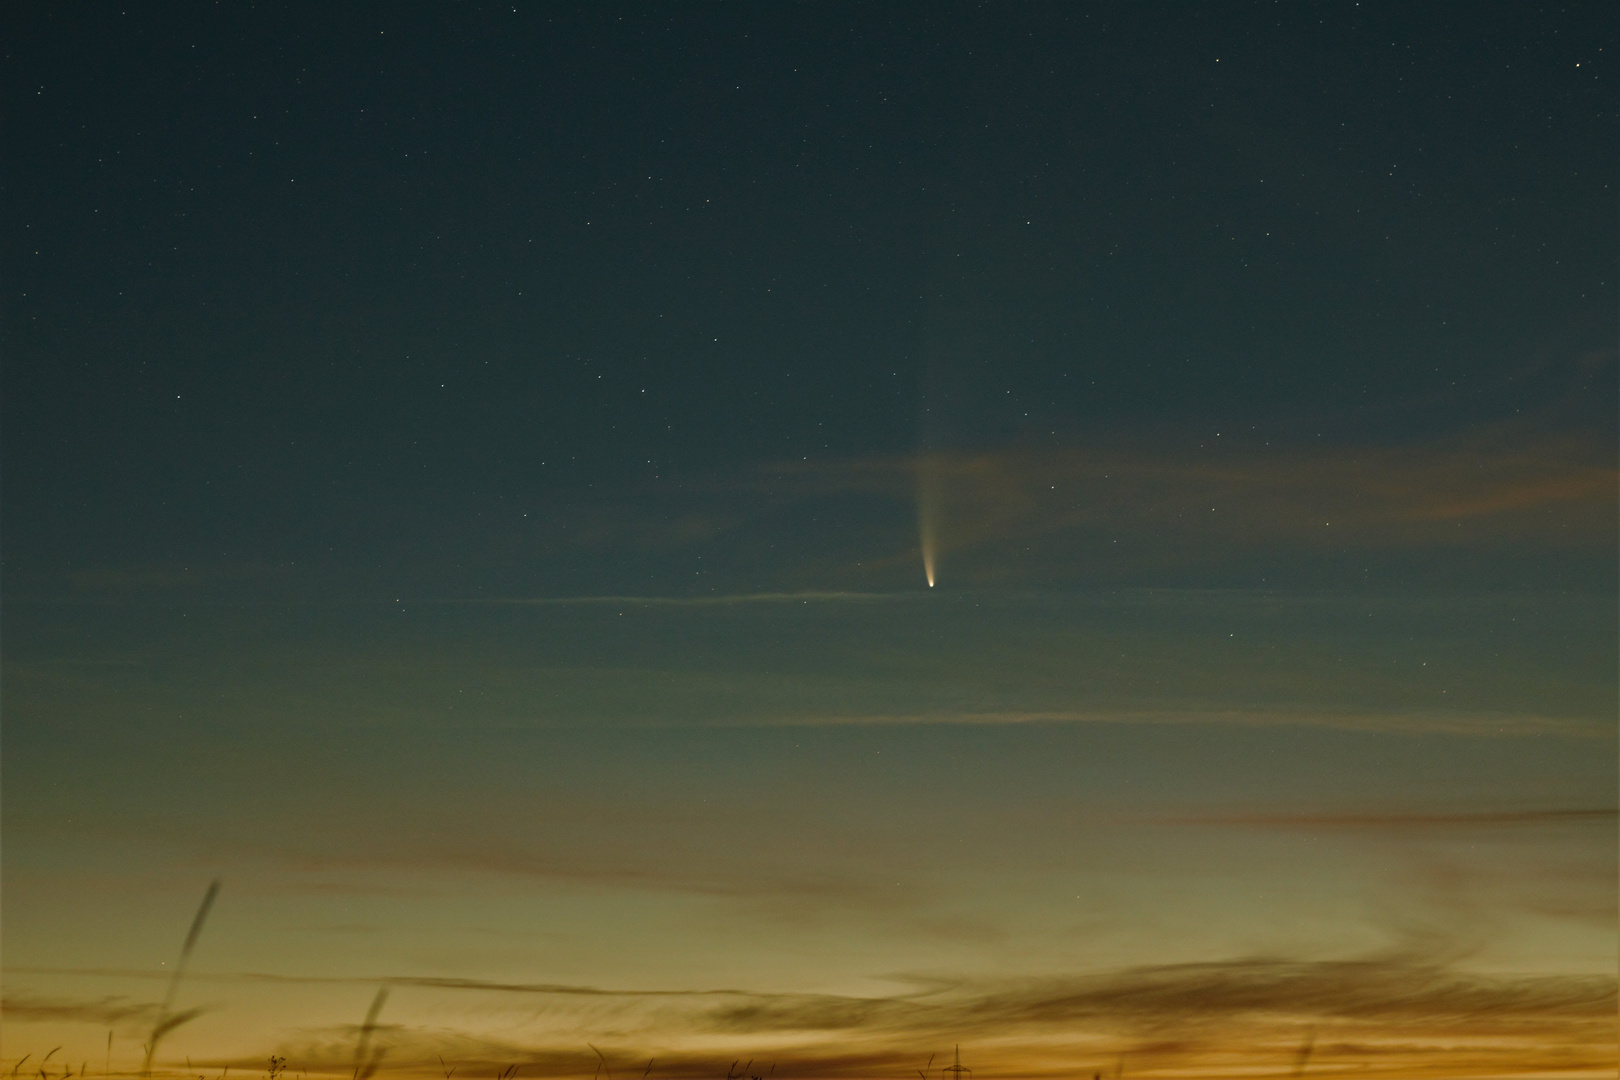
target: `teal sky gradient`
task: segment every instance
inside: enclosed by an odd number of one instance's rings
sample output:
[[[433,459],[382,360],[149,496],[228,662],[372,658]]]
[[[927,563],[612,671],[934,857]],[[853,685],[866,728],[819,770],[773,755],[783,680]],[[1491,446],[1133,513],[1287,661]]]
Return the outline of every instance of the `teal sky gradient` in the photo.
[[[157,1031],[156,1080],[237,1080],[285,1057],[285,1079],[936,1080],[957,1043],[974,1080],[1147,1076],[1612,1077],[1616,1055],[1620,476],[1615,5],[1477,4],[545,5],[5,5],[0,239],[0,1073],[22,1080],[133,1077]],[[174,974],[192,915],[211,881],[223,882],[181,981]]]

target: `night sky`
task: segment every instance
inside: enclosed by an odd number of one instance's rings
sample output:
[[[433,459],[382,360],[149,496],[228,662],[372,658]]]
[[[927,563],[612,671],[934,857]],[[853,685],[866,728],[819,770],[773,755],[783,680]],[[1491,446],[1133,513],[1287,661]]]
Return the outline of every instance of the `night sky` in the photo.
[[[157,1028],[156,1072],[211,1079],[285,1057],[292,1072],[429,1076],[612,1074],[717,1080],[735,1060],[780,1079],[943,1080],[955,1045],[976,1076],[1611,1076],[1616,1057],[1618,691],[1617,12],[1608,4],[494,5],[9,4],[4,11],[0,527],[3,595],[3,1068],[137,1075]],[[223,882],[177,982],[185,932],[212,880]]]

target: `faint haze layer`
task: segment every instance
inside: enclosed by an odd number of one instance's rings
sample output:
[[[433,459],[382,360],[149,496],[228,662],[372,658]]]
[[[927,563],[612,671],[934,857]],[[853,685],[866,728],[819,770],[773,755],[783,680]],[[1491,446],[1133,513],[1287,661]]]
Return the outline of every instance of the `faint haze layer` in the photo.
[[[1611,1077],[1616,1056],[1617,468],[1615,13],[1610,6],[1127,6],[531,5],[5,9],[0,396],[4,868],[0,1072],[33,1080],[252,1074],[681,1080],[1185,1076]]]

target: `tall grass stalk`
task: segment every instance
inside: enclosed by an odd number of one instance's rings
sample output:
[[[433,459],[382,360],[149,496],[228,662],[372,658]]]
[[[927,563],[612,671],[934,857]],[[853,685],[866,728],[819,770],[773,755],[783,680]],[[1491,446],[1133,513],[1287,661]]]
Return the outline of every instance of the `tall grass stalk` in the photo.
[[[195,1017],[201,1010],[195,1009],[179,1014],[173,1014],[172,1009],[178,993],[186,965],[221,886],[221,880],[216,878],[210,884],[191,924],[172,975],[166,996],[155,1021],[146,1049],[142,1072],[142,1076],[150,1076],[151,1065],[162,1037],[175,1028]]]

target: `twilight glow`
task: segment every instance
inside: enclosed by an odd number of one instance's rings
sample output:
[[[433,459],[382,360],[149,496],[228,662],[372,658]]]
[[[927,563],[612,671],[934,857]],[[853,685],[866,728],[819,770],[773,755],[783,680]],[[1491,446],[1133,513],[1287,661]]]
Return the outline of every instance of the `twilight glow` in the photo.
[[[513,4],[496,8],[39,6],[11,10],[1,417],[0,1073],[14,1080],[586,1080],[1064,1080],[1137,1077],[1587,1078],[1615,1076],[1620,859],[1616,547],[1620,547],[1613,10],[1362,5],[1275,11],[1100,4],[947,8]]]

